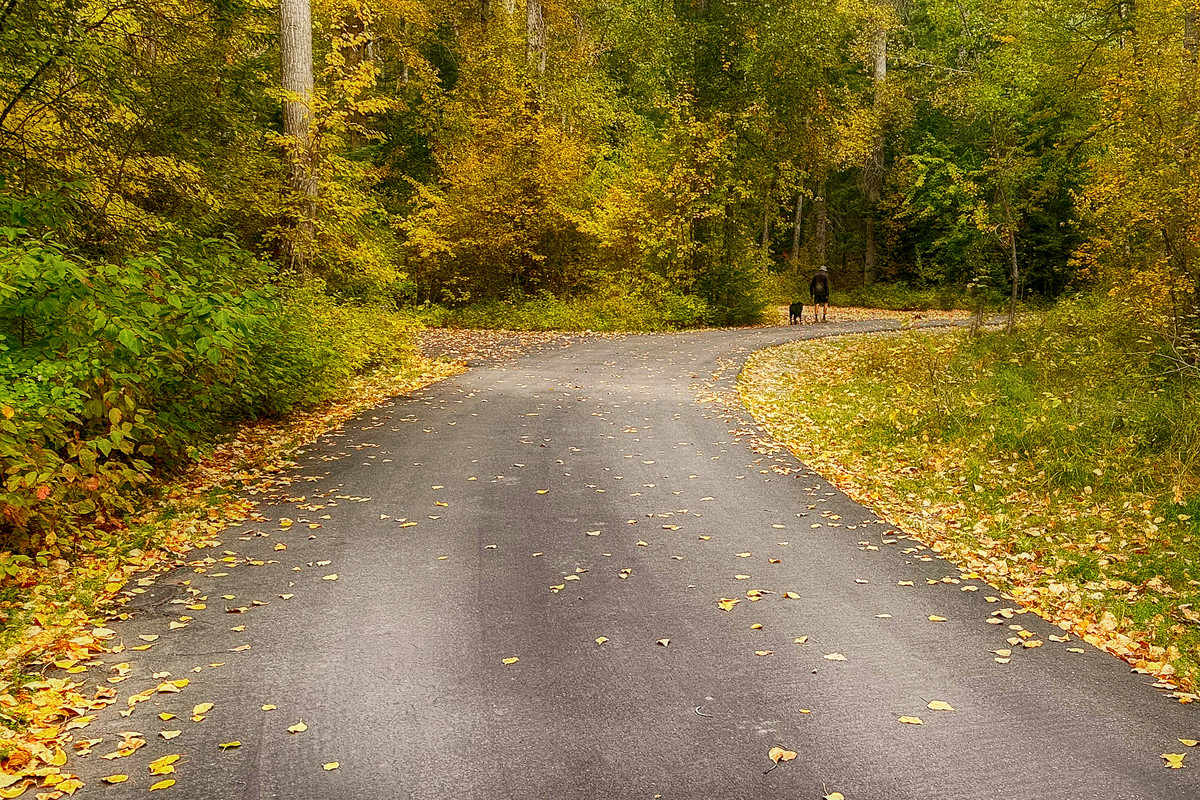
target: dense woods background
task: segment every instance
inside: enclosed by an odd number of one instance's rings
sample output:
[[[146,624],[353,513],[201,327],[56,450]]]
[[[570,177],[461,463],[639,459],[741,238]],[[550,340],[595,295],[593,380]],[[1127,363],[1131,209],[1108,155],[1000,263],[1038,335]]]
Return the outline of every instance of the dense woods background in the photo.
[[[1165,370],[1196,369],[1195,297],[1200,277],[1200,2],[1112,0],[524,0],[313,0],[310,63],[302,52],[304,0],[299,0],[27,0],[4,0],[0,15],[0,450],[6,469],[0,525],[11,549],[57,553],[61,531],[75,531],[70,548],[88,546],[70,521],[118,515],[126,491],[230,419],[276,414],[326,398],[355,370],[405,357],[414,312],[434,321],[473,311],[481,320],[524,307],[545,323],[653,327],[754,322],[767,303],[797,297],[818,265],[829,264],[836,287],[906,297],[949,303],[1037,302],[1084,290],[1112,299],[1104,314],[1148,323]]]

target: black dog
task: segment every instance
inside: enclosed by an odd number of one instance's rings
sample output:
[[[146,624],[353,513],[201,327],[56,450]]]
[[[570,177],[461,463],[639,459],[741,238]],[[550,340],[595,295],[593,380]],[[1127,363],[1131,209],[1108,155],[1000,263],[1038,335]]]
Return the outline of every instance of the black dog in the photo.
[[[803,312],[804,304],[800,302],[794,302],[789,307],[789,324],[803,324]]]

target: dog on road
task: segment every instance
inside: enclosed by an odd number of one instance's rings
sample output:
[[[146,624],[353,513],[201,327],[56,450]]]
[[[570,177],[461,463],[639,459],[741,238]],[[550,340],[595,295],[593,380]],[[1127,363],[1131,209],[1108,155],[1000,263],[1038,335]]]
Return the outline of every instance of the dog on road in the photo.
[[[803,312],[804,304],[800,302],[793,302],[789,307],[789,324],[803,324]]]

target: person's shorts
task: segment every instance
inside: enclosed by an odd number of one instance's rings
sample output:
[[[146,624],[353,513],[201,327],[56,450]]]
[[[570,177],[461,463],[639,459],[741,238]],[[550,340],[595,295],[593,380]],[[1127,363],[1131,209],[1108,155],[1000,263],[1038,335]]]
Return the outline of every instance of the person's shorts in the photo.
[[[813,303],[818,305],[821,304],[828,304],[828,294],[815,294],[813,299]]]

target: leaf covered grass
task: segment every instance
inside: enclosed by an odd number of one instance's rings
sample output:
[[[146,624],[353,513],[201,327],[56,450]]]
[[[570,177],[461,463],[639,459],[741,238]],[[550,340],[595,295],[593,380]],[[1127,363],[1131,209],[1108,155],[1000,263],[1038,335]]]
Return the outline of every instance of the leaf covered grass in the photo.
[[[1195,371],[1170,370],[1163,345],[1151,325],[1138,323],[1118,304],[1083,300],[1065,304],[1008,336],[1001,333],[913,332],[791,344],[761,352],[750,358],[739,381],[743,402],[780,440],[862,502],[878,508],[944,553],[1048,618],[1068,625],[1080,636],[1127,659],[1134,666],[1194,688],[1200,665],[1200,385]]]

